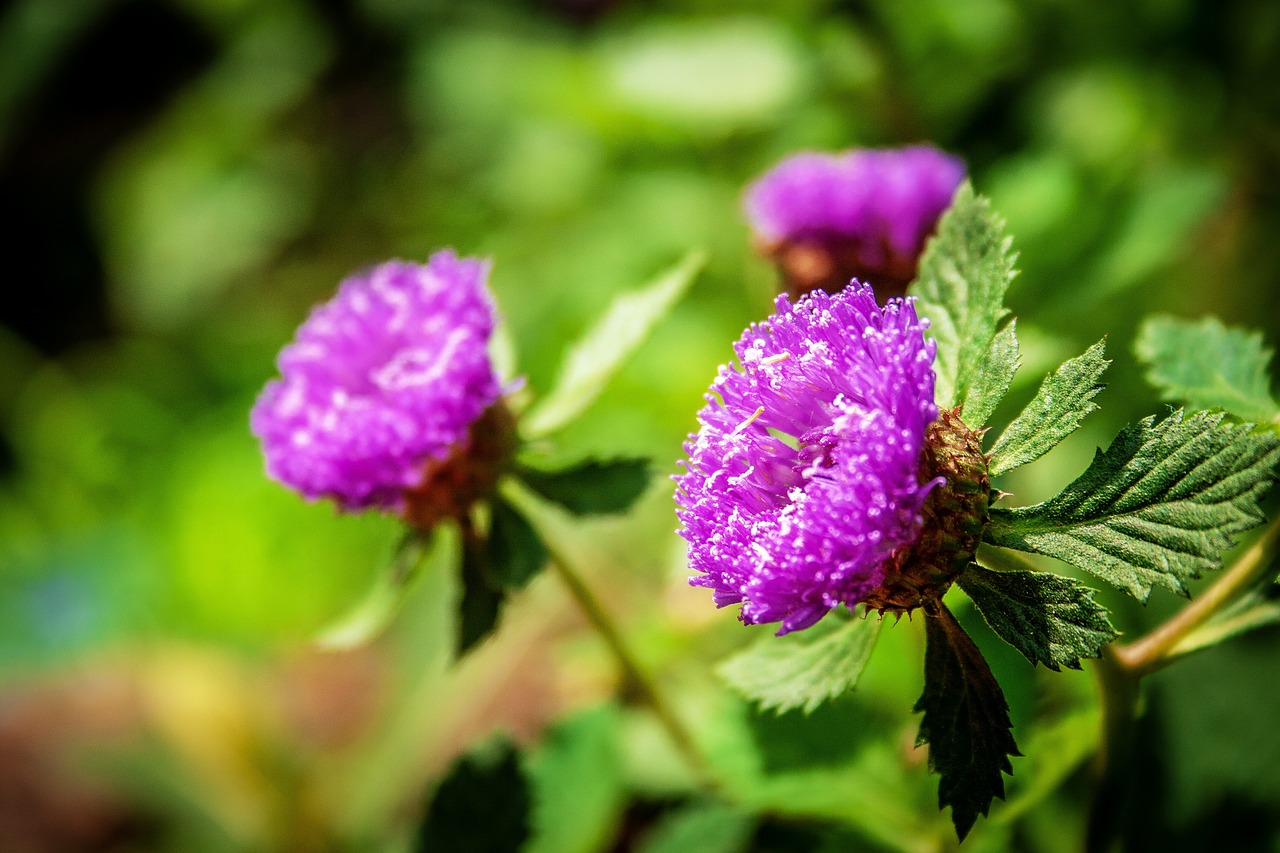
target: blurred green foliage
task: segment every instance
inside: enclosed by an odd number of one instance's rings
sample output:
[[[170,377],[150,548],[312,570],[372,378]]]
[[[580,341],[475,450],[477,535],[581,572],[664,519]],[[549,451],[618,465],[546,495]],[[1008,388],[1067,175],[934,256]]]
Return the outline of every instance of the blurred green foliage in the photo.
[[[690,781],[643,713],[607,704],[615,674],[553,583],[536,581],[507,616],[500,636],[456,672],[445,667],[452,580],[429,571],[393,633],[367,653],[317,655],[307,642],[359,598],[395,545],[396,524],[306,504],[265,478],[246,414],[297,322],[351,270],[393,255],[420,259],[441,245],[494,258],[493,285],[530,388],[546,392],[566,347],[622,292],[636,287],[695,247],[708,251],[707,273],[585,418],[546,449],[554,456],[645,454],[670,473],[707,384],[743,326],[767,314],[774,273],[752,254],[738,204],[742,185],[790,151],[932,141],[967,158],[976,186],[1008,220],[1022,272],[1011,288],[1025,365],[996,424],[1028,401],[1047,370],[1107,334],[1114,362],[1098,413],[1053,456],[1011,477],[1020,501],[1047,498],[1125,423],[1163,408],[1131,354],[1136,326],[1147,313],[1212,314],[1280,341],[1280,243],[1280,6],[1267,0],[1138,0],[1128,3],[993,0],[739,1],[714,0],[327,0],[17,0],[0,13],[0,189],[11,293],[0,320],[0,670],[13,708],[120,682],[132,697],[104,736],[100,697],[67,719],[63,739],[101,783],[73,808],[47,791],[66,787],[44,764],[9,764],[40,796],[25,814],[0,809],[5,838],[37,838],[21,849],[305,850],[406,848],[423,795],[460,749],[498,727],[533,748],[535,850],[704,850],[711,834],[728,850],[942,850],[950,832],[913,741],[922,638],[917,624],[888,625],[857,692],[807,716],[758,714],[722,690],[713,667],[757,635],[686,587],[667,485],[655,485],[632,519],[556,523],[686,714],[747,814],[685,801]],[[1271,849],[1278,836],[1280,672],[1271,631],[1162,673],[1150,695],[1130,849],[1192,849],[1230,823],[1239,849]],[[959,612],[1007,689],[1022,751],[1006,802],[965,843],[971,849],[1060,850],[1078,833],[1094,716],[1087,675],[1034,671],[968,611]],[[1178,604],[1156,596],[1148,613],[1104,589],[1099,593],[1131,636]],[[0,751],[42,744],[23,715],[0,715]],[[61,808],[99,819],[58,824],[43,847],[32,827]]]

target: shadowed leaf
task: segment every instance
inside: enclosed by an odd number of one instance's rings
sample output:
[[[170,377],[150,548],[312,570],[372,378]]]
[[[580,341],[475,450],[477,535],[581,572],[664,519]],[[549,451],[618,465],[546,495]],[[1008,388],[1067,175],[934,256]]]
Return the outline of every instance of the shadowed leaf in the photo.
[[[1080,670],[1080,657],[1099,658],[1102,647],[1119,636],[1109,622],[1107,610],[1093,601],[1094,591],[1072,579],[1049,573],[1025,572],[993,572],[972,563],[956,582],[972,600],[996,634],[1016,648],[1032,663],[1041,663],[1056,671],[1063,666]]]
[[[442,851],[467,851],[471,853],[509,853],[520,849],[529,835],[530,792],[515,749],[509,744],[504,744],[493,754],[474,753],[459,760],[437,789],[425,819],[418,831],[414,850],[418,853],[438,853]]]
[[[979,815],[987,815],[992,798],[1004,796],[1003,773],[1013,773],[1009,756],[1020,755],[1012,735],[1007,702],[982,654],[940,601],[935,608],[926,608],[925,617],[927,639],[924,690],[914,710],[923,714],[916,743],[929,745],[929,768],[940,775],[938,798],[939,808],[951,807],[952,820],[959,838],[963,841]]]
[[[622,458],[603,461],[590,459],[559,471],[546,471],[525,467],[519,469],[518,476],[532,489],[543,497],[578,515],[619,513],[625,511],[646,491],[651,481],[651,468],[648,460],[641,458]]]

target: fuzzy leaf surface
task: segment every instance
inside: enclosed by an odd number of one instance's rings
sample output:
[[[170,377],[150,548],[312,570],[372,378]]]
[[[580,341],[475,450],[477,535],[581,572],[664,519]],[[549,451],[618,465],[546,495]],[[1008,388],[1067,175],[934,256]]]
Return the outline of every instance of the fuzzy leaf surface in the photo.
[[[937,235],[930,241],[922,257],[919,274],[910,291],[917,297],[917,312],[931,322],[929,333],[936,341],[936,400],[944,409],[969,400],[971,394],[993,410],[990,398],[998,397],[988,385],[1001,383],[1003,371],[983,369],[998,329],[1008,313],[1004,306],[1004,296],[1015,273],[1011,239],[1005,236],[1003,220],[992,211],[989,200],[976,195],[967,181],[958,191],[951,207],[940,221]],[[996,358],[1007,359],[1007,349]],[[970,427],[981,426],[965,418]]]
[[[882,624],[880,618],[859,618],[842,609],[830,614],[815,626],[780,637],[772,636],[762,638],[749,648],[724,661],[718,669],[719,676],[745,697],[759,704],[762,709],[775,711],[780,714],[796,708],[811,712],[823,703],[853,689],[868,661]]]
[[[529,487],[543,497],[578,515],[609,514],[624,512],[646,491],[652,480],[650,462],[642,458],[622,458],[609,460],[589,459],[559,471],[546,471],[529,467],[520,467],[518,475]]]
[[[1264,520],[1257,500],[1273,480],[1280,438],[1271,433],[1254,433],[1249,424],[1224,424],[1222,412],[1197,412],[1187,416],[1179,410],[1157,424],[1153,416],[1123,429],[1105,452],[1099,451],[1086,471],[1057,496],[1042,504],[1012,509],[993,508],[983,539],[994,545],[1051,556],[1092,573],[1145,602],[1154,586],[1186,595],[1185,581],[1220,566],[1220,555],[1233,544],[1234,537]]]
[[[1012,734],[1007,701],[982,654],[945,606],[939,602],[935,612],[925,612],[926,646],[924,690],[914,710],[923,713],[916,745],[929,743],[929,770],[940,774],[938,800],[940,810],[950,805],[952,820],[959,838],[963,841],[979,815],[987,815],[992,798],[1005,796],[1003,773],[1013,773],[1009,756],[1020,755]]]
[[[603,317],[568,350],[555,385],[522,419],[522,433],[528,438],[542,437],[568,425],[591,405],[630,356],[642,345],[658,322],[663,319],[687,290],[706,261],[703,252],[691,252],[673,267],[639,290],[623,294],[615,299]]]
[[[1085,417],[1099,407],[1092,399],[1104,388],[1098,381],[1111,362],[1104,358],[1105,339],[1093,345],[1081,356],[1069,360],[1047,376],[1032,401],[1005,430],[992,448],[989,473],[994,477],[1037,459],[1077,429]]]
[[[1263,344],[1262,333],[1226,326],[1213,316],[1196,321],[1154,315],[1142,323],[1135,346],[1136,354],[1148,367],[1147,379],[1166,400],[1185,403],[1191,409],[1222,408],[1243,419],[1260,422],[1274,421],[1280,413],[1280,408],[1271,394],[1270,365],[1274,352]]]
[[[532,797],[515,748],[504,743],[494,754],[476,753],[460,759],[452,768],[435,793],[425,819],[419,828],[414,847],[415,853],[435,853],[439,851],[468,851],[472,853],[506,853],[521,849],[529,834]]]
[[[1110,623],[1107,610],[1093,601],[1094,591],[1070,578],[1050,573],[1016,571],[994,572],[972,563],[957,580],[961,589],[968,595],[995,633],[1015,648],[1033,664],[1041,663],[1057,672],[1063,666],[1080,670],[1080,657],[1099,658],[1102,647],[1119,636]]]
[[[1008,391],[1021,364],[1019,344],[1016,334],[1016,320],[1011,319],[994,337],[982,364],[979,381],[975,381],[964,401],[962,418],[966,424],[974,428],[979,428],[985,424]]]

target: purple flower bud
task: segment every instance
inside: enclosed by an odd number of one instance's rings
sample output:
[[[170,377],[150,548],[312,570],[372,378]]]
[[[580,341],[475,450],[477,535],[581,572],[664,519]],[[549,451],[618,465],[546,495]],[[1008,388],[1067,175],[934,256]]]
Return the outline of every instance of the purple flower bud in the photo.
[[[712,588],[716,605],[742,604],[740,619],[747,624],[781,622],[780,634],[808,627],[839,604],[852,606],[878,593],[894,557],[920,540],[927,496],[945,480],[923,475],[927,430],[939,415],[934,400],[934,343],[925,339],[911,300],[893,300],[878,308],[871,288],[856,282],[834,297],[816,289],[793,305],[785,294],[776,300],[777,312],[763,324],[749,326],[735,347],[740,366],[723,365],[699,414],[700,431],[686,442],[685,472],[676,477],[678,513],[688,545],[694,585]]]
[[[892,149],[856,149],[841,154],[803,153],[787,158],[748,188],[744,204],[761,252],[776,262],[793,297],[818,287],[833,293],[855,278],[872,285],[881,303],[893,296],[902,296],[916,274],[919,255],[966,173],[963,161],[930,146],[923,145]]]
[[[268,383],[253,408],[250,429],[261,440],[269,475],[311,500],[330,496],[346,511],[374,508],[404,510],[431,475],[475,443],[492,446],[492,438],[477,442],[472,429],[499,400],[500,386],[486,349],[495,320],[494,304],[486,286],[488,263],[441,250],[424,265],[401,261],[390,261],[346,278],[334,299],[315,308],[277,360],[281,378]],[[509,416],[483,418],[507,428]]]

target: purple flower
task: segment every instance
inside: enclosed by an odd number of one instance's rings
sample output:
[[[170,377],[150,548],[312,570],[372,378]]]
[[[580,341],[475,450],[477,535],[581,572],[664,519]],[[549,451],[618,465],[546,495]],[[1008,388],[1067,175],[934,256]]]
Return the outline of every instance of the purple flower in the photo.
[[[763,324],[749,326],[735,347],[741,367],[722,366],[699,415],[700,431],[686,442],[685,472],[676,477],[678,513],[688,545],[694,585],[712,588],[717,606],[741,604],[741,620],[747,624],[781,622],[780,634],[811,626],[838,604],[855,605],[881,586],[890,557],[920,539],[924,501],[941,478],[921,480],[927,428],[939,413],[934,403],[933,342],[925,340],[911,300],[892,300],[881,310],[870,287],[855,282],[835,297],[815,290],[792,305],[786,295],[777,297],[777,312]]]
[[[486,349],[495,320],[494,306],[486,285],[488,263],[441,250],[424,265],[401,261],[390,261],[346,278],[334,299],[315,308],[277,360],[282,378],[268,383],[251,412],[251,431],[261,440],[269,475],[311,499],[331,496],[343,510],[403,507],[406,491],[422,486],[430,466],[441,464],[469,441],[469,429],[499,399],[500,387]]]
[[[966,173],[963,161],[925,144],[895,149],[857,149],[839,154],[802,153],[784,160],[748,188],[744,205],[762,251],[777,262],[793,296],[818,286],[833,292],[855,277],[872,284],[882,302],[891,295],[902,295],[915,276],[918,259],[928,238]]]

